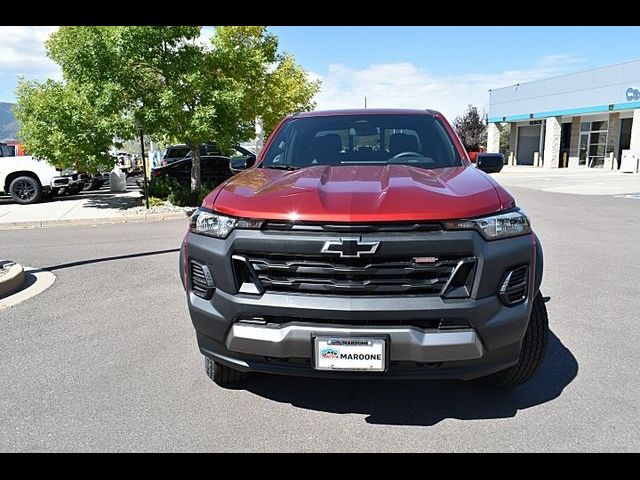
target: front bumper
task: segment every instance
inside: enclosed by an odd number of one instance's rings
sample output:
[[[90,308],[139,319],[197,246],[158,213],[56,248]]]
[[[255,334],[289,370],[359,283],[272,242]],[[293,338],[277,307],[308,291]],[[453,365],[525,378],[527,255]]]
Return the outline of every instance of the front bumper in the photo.
[[[411,361],[419,363],[426,363],[480,358],[483,353],[483,347],[474,329],[462,329],[455,331],[426,330],[414,327],[390,327],[380,328],[362,327],[338,328],[328,325],[308,325],[292,323],[276,327],[236,324],[232,326],[225,343],[226,348],[230,351],[268,357],[287,358],[293,357],[302,358],[310,358],[312,354],[312,339],[313,335],[336,336],[376,336],[385,335],[393,347],[391,353],[391,361]]]
[[[450,249],[473,254],[478,261],[470,298],[450,300],[435,296],[360,296],[293,294],[267,291],[261,295],[240,294],[235,291],[230,258],[239,244],[243,251],[283,251],[294,246],[289,242],[322,242],[339,234],[304,235],[301,239],[257,231],[238,231],[224,241],[195,235],[187,235],[181,254],[181,275],[185,281],[185,258],[207,263],[213,273],[217,286],[211,299],[205,300],[188,290],[187,296],[190,315],[197,334],[198,345],[202,353],[239,370],[281,374],[327,377],[451,378],[469,379],[493,373],[517,363],[521,345],[526,329],[534,295],[539,285],[535,268],[537,239],[532,235],[491,242],[484,241],[476,232],[436,232],[404,234],[362,234],[363,238],[376,238],[383,245],[392,242],[413,254],[429,255]],[[314,370],[312,363],[312,336],[317,334],[334,336],[383,335],[389,339],[389,366],[386,372],[340,372]],[[530,291],[524,303],[508,307],[502,304],[497,295],[498,285],[508,267],[530,264]],[[435,319],[467,322],[467,328],[448,330],[397,324],[411,319]],[[261,325],[239,323],[239,319],[250,315],[292,318],[282,323]]]

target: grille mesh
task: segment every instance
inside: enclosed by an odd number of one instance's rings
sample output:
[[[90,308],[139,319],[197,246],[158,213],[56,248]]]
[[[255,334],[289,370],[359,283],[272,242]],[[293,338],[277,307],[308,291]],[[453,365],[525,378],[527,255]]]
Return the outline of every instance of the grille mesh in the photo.
[[[413,257],[399,258],[389,258],[381,257],[373,258],[334,259],[323,256],[294,256],[279,254],[257,256],[247,255],[247,259],[265,290],[283,292],[376,295],[401,295],[405,294],[428,295],[440,295],[456,266],[463,257],[459,256],[443,256],[431,263],[415,263]]]

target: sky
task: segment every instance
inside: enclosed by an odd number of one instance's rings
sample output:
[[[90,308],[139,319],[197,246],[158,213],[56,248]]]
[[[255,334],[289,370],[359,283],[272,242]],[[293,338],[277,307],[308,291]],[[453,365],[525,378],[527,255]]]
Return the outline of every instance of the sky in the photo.
[[[322,27],[273,26],[268,29],[279,37],[281,50],[292,53],[313,79],[322,79],[322,88],[316,99],[318,109],[363,107],[365,95],[369,107],[429,108],[440,110],[451,119],[463,112],[469,103],[485,110],[488,106],[488,90],[494,88],[636,59],[640,57],[637,47],[640,42],[640,27]],[[0,27],[0,102],[14,102],[18,74],[34,79],[61,78],[59,68],[45,54],[44,41],[57,27],[6,27]],[[211,28],[204,28],[203,37],[211,34]]]

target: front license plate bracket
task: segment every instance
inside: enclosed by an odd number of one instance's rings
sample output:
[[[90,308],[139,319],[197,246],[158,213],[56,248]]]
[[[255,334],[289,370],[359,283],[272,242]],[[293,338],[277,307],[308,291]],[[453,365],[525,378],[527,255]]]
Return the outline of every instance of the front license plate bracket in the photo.
[[[386,372],[388,368],[389,335],[346,335],[342,334],[332,335],[323,333],[311,335],[312,347],[312,364],[314,369],[328,371],[367,372]]]

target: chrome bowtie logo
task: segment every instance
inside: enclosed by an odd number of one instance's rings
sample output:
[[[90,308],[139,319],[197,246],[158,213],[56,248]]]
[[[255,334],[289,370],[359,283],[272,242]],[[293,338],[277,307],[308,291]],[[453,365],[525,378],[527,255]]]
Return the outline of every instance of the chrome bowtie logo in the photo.
[[[358,258],[362,255],[369,255],[375,253],[379,245],[379,242],[362,242],[358,240],[342,240],[338,241],[326,241],[320,253],[331,254],[338,254],[342,257],[354,258]]]

